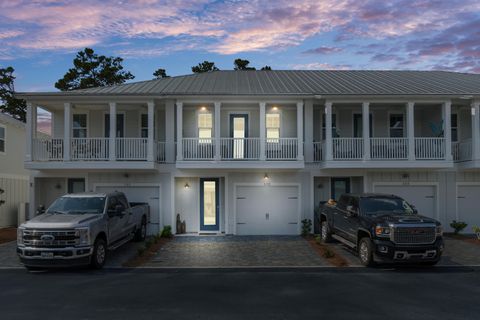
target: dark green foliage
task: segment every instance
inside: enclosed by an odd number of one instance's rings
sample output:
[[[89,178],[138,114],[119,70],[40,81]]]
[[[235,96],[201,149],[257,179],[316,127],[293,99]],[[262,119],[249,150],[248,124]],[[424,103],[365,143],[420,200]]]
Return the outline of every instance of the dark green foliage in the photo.
[[[325,250],[323,254],[323,257],[328,259],[331,258],[335,257],[335,253],[330,249],[329,248],[325,248]]]
[[[250,62],[248,61],[250,60],[244,60],[239,58],[234,60],[234,70],[257,70],[253,67],[250,67],[248,66]]]
[[[459,221],[453,220],[450,224],[450,225],[454,230],[454,234],[458,234],[464,229],[468,226],[467,225],[465,222],[461,221]]]
[[[153,75],[156,79],[160,79],[170,77],[166,74],[166,70],[160,68],[156,70],[153,74]]]
[[[271,71],[272,70],[271,66],[265,65],[267,66],[262,67],[261,70],[266,71]]]
[[[18,99],[14,97],[15,92],[14,85],[15,76],[13,75],[14,71],[14,68],[9,66],[5,68],[0,68],[0,112],[5,113],[9,115],[18,120],[25,122],[26,120],[26,101],[22,99]]]
[[[89,48],[85,48],[83,51],[79,51],[73,61],[74,67],[68,70],[62,79],[60,79],[55,83],[55,87],[60,90],[64,91],[105,86],[121,84],[128,80],[134,79],[134,77],[129,71],[124,71],[122,65],[123,59],[119,57],[108,57],[95,54],[93,49]]]
[[[200,62],[197,66],[193,66],[191,69],[193,73],[201,73],[214,71],[218,71],[219,69],[216,67],[214,62],[205,61],[201,63]]]
[[[166,227],[165,225],[161,233],[161,237],[167,238],[171,238],[173,236],[172,231],[172,229],[170,225],[167,225]]]
[[[302,236],[306,236],[310,234],[311,232],[312,225],[312,221],[309,219],[305,219],[301,221],[302,225],[302,230],[301,232]]]

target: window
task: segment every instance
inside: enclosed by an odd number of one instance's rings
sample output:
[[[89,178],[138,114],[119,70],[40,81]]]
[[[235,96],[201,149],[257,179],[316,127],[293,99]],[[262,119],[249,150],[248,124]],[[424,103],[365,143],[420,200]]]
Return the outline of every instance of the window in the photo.
[[[390,114],[389,125],[389,131],[390,137],[404,137],[404,115],[402,114]]]
[[[458,119],[457,114],[451,114],[451,140],[455,142],[458,141]]]
[[[144,138],[148,138],[148,114],[141,114],[141,137]]]
[[[332,138],[339,137],[337,130],[336,121],[336,114],[332,114]],[[322,140],[325,140],[326,138],[326,118],[325,113],[322,117]]]
[[[87,136],[87,115],[85,114],[74,114],[73,117],[73,138],[86,138]]]
[[[267,142],[275,143],[279,143],[280,133],[280,114],[276,113],[269,113],[267,114],[266,115],[266,134]]]
[[[212,143],[212,129],[213,123],[212,118],[212,114],[208,112],[203,112],[198,114],[198,133],[199,143]]]
[[[1,126],[0,127],[0,153],[4,153],[6,150],[6,128]]]

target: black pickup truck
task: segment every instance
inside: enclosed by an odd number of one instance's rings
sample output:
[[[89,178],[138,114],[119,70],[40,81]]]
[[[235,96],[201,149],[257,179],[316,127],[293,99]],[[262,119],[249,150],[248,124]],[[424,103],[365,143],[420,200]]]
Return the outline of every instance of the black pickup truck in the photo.
[[[412,263],[434,265],[440,260],[444,247],[442,236],[443,232],[441,224],[435,220],[418,214],[416,209],[405,200],[395,195],[379,194],[343,194],[338,202],[330,201],[321,205],[315,218],[320,230],[322,241],[327,242],[333,238],[356,250],[362,265],[371,266],[378,262],[383,263]]]

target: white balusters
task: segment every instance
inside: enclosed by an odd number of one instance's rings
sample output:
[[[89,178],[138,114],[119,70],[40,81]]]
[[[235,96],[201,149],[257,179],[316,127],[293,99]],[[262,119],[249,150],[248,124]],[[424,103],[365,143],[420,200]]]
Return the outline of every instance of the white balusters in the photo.
[[[332,138],[333,148],[333,160],[358,160],[363,159],[364,150],[363,145],[363,138]]]
[[[374,160],[403,160],[408,159],[408,139],[400,137],[396,138],[391,138],[388,137],[384,138],[370,138],[371,147],[370,145],[371,159]]]
[[[440,137],[441,138],[435,137],[424,137],[420,138],[415,138],[415,156],[417,160],[441,160],[445,159],[445,139]]]
[[[82,160],[94,160],[101,161],[108,160],[109,154],[109,138],[72,138],[70,150],[71,154],[71,161]]]
[[[34,138],[32,141],[33,146],[33,150],[32,161],[63,161],[63,150],[64,148],[63,143],[63,139],[53,139]]]

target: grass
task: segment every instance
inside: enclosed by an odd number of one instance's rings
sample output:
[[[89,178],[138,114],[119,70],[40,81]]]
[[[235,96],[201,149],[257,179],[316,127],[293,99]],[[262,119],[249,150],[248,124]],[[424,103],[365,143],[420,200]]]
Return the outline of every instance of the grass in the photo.
[[[0,244],[9,242],[17,240],[16,239],[17,234],[17,230],[15,227],[12,227],[8,228],[1,228],[0,231]]]
[[[331,246],[322,242],[321,241],[319,236],[315,237],[310,235],[305,237],[305,238],[316,252],[322,257],[326,259],[331,265],[338,267],[345,267],[349,265],[346,259],[343,257]]]

